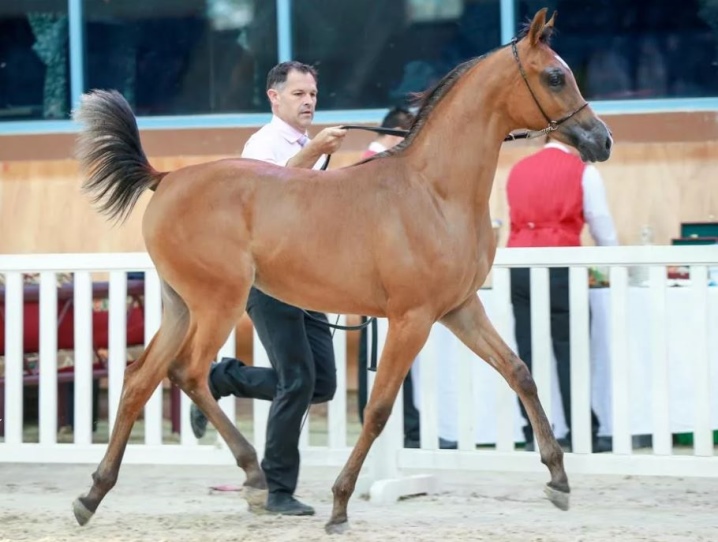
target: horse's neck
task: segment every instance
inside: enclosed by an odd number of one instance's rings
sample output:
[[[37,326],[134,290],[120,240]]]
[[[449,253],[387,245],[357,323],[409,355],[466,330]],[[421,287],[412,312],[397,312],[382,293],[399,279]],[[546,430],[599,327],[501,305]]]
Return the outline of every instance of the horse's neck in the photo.
[[[505,69],[499,69],[493,55],[483,60],[463,76],[435,108],[411,146],[408,156],[441,198],[467,203],[480,211],[487,205],[503,139],[512,128],[502,109],[506,101],[502,95],[512,83],[512,74]]]

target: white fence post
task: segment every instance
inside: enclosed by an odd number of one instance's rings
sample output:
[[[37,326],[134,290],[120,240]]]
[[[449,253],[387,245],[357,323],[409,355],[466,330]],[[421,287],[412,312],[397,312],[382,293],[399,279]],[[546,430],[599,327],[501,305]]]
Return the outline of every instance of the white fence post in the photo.
[[[92,442],[93,388],[92,374],[95,355],[92,346],[92,287],[90,271],[77,271],[74,275],[74,375],[74,416],[73,427],[75,445],[88,445]]]
[[[40,366],[39,389],[39,439],[42,444],[51,445],[56,443],[57,439],[58,395],[57,391],[58,383],[57,349],[58,341],[57,335],[58,317],[58,298],[56,273],[49,271],[42,271],[40,277],[40,292],[39,309],[40,335],[39,352]]]

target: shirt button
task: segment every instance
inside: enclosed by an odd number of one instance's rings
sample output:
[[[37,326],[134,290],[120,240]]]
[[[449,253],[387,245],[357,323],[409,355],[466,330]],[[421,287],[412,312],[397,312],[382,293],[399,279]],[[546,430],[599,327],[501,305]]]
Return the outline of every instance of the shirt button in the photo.
[[[528,225],[528,226],[530,229],[534,229],[535,228],[535,224],[533,222],[529,222]]]

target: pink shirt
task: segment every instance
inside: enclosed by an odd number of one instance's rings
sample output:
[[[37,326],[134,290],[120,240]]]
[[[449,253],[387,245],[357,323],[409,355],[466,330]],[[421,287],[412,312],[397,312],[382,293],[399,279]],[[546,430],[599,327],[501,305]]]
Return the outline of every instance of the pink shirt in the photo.
[[[304,145],[308,139],[307,134],[298,131],[278,117],[273,115],[271,121],[252,135],[245,144],[241,157],[255,159],[283,166],[302,149],[302,141],[305,137]],[[319,169],[324,163],[326,156],[322,155],[312,169]]]

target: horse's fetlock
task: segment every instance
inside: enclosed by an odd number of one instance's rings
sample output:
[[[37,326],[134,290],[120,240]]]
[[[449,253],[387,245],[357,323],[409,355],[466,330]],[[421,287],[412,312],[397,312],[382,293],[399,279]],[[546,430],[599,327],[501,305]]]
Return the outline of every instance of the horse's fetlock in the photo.
[[[351,484],[349,480],[341,479],[343,480],[337,480],[332,488],[332,492],[335,498],[340,499],[345,501],[349,499],[354,489],[353,484]]]
[[[104,471],[96,470],[92,475],[93,482],[96,487],[100,489],[105,493],[110,491],[116,484],[118,477],[118,473],[110,471]]]
[[[556,445],[547,450],[541,450],[541,462],[548,467],[553,467],[551,466],[562,464],[563,460],[564,452],[560,446]]]

